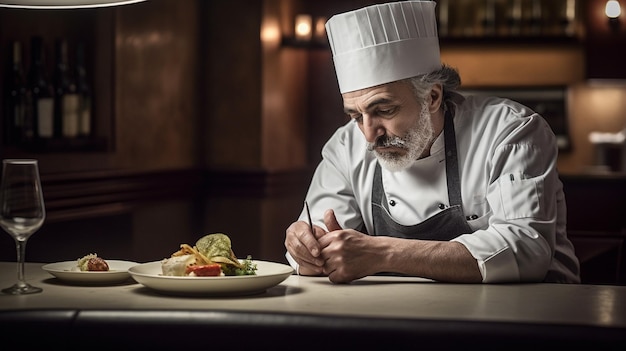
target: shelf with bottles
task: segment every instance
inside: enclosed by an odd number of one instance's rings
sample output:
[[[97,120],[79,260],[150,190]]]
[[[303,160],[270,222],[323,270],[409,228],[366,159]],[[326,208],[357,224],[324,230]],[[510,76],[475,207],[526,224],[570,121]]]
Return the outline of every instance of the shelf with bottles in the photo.
[[[442,44],[507,43],[515,44],[526,43],[532,44],[579,43],[581,36],[579,1],[575,0],[553,0],[549,1],[533,0],[437,0],[438,31]]]
[[[1,68],[0,77],[3,82],[0,96],[2,157],[11,157],[12,153],[30,152],[35,153],[85,151],[108,151],[112,149],[113,134],[111,61],[112,45],[111,27],[112,17],[111,12],[79,11],[39,11],[0,9],[0,43],[7,54],[0,58]]]

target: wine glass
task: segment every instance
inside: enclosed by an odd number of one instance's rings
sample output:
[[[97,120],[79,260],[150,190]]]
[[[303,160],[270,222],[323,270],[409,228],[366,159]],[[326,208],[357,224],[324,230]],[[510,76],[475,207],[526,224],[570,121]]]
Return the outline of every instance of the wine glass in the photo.
[[[3,163],[0,190],[0,226],[15,239],[17,251],[17,269],[18,281],[12,286],[2,290],[3,293],[15,295],[37,293],[43,290],[26,283],[24,271],[25,249],[28,238],[42,226],[45,218],[45,210],[39,174],[37,160],[21,159],[4,159]]]

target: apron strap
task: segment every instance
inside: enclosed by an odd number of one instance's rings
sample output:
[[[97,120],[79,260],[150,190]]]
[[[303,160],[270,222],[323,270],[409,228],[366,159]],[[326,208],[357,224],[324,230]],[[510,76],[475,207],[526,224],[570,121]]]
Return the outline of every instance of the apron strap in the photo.
[[[456,138],[453,118],[449,108],[445,111],[444,130],[445,147],[446,157],[446,174],[449,202],[450,206],[458,205],[462,207],[462,202],[460,184],[461,184],[460,180],[457,155],[457,151]]]

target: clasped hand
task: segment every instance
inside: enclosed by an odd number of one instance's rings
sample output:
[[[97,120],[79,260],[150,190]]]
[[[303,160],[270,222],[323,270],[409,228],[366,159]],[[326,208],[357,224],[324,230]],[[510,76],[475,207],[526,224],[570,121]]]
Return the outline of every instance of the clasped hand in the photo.
[[[324,215],[324,223],[329,230],[314,225],[312,234],[308,223],[301,221],[291,223],[286,232],[285,246],[294,260],[299,264],[299,275],[327,275],[330,281],[336,283],[345,283],[376,273],[374,268],[379,261],[375,256],[379,253],[372,248],[375,238],[354,230],[341,228],[337,221],[333,210],[327,210]]]

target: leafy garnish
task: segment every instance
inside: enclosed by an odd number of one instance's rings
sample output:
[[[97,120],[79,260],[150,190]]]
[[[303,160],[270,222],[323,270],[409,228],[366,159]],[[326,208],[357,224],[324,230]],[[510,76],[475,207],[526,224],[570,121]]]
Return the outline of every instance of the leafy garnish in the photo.
[[[241,265],[231,248],[231,240],[226,234],[220,233],[215,233],[213,234],[206,235],[198,240],[195,246],[197,250],[213,262],[232,265],[241,268]]]
[[[241,268],[235,266],[222,264],[222,270],[225,276],[231,276],[255,275],[256,276],[257,266],[252,260],[251,256],[249,254],[246,259],[241,262]]]

